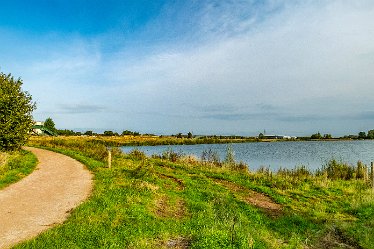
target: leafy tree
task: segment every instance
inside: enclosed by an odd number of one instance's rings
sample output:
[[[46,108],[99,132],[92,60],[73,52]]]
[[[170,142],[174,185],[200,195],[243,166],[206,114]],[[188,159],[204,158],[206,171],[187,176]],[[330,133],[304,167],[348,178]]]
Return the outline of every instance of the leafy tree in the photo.
[[[50,117],[46,119],[44,123],[44,127],[45,127],[51,131],[55,133],[57,132],[57,129],[55,128],[55,124],[53,120]]]
[[[369,130],[367,134],[367,138],[370,139],[374,139],[374,130]]]
[[[93,135],[93,131],[89,130],[90,131],[86,131],[84,134],[84,135],[91,136]]]
[[[324,134],[323,138],[326,139],[332,139],[332,135],[330,134]]]
[[[114,132],[112,131],[104,131],[104,134],[102,135],[107,136],[114,136]]]
[[[188,139],[192,139],[193,138],[193,134],[190,132],[189,131],[187,135]]]
[[[183,137],[182,133],[179,133],[175,136],[178,138],[182,138]]]
[[[32,99],[31,95],[27,92],[22,90],[21,87],[23,83],[20,78],[16,79],[10,74],[7,75],[0,72],[0,150],[15,150],[20,148],[27,140],[34,124],[32,116],[32,112],[36,109],[36,106]]]
[[[311,139],[321,139],[322,137],[319,131],[318,133],[314,134],[312,134]]]
[[[259,139],[263,139],[264,138],[264,134],[263,133],[259,133],[258,137]]]
[[[123,136],[128,135],[133,135],[133,132],[128,130],[124,130],[122,133]]]
[[[359,131],[358,138],[361,139],[366,139],[367,137],[365,132],[361,131],[360,133]]]

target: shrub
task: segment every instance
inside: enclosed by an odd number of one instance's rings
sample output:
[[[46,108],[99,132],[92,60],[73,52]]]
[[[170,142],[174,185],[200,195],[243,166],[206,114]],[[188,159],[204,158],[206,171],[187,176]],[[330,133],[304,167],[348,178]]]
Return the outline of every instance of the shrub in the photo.
[[[366,170],[367,172],[367,166],[360,161],[357,162],[356,173],[356,179],[364,179],[366,171],[365,173]]]
[[[201,156],[201,160],[203,164],[208,164],[221,167],[222,165],[219,155],[217,152],[210,149],[209,150],[205,150],[203,151]]]
[[[234,166],[236,164],[235,157],[235,153],[233,149],[231,144],[228,144],[226,150],[226,154],[225,158],[224,163],[229,166]]]
[[[334,159],[332,159],[324,165],[323,165],[321,170],[317,173],[321,175],[326,174],[328,179],[336,180],[338,179],[347,180],[355,178],[355,174],[356,170],[355,167],[346,163],[340,162]]]
[[[135,150],[132,150],[129,154],[130,157],[137,160],[142,160],[146,159],[146,156],[144,152],[137,149],[133,149]]]
[[[184,155],[181,151],[179,152],[174,152],[170,147],[169,149],[163,152],[161,158],[164,159],[168,160],[172,162],[175,162],[182,158]]]

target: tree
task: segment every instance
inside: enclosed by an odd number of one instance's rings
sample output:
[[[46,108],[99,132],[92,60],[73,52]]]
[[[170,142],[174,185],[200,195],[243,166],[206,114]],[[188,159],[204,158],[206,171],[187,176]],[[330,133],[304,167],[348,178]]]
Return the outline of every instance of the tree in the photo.
[[[129,135],[133,135],[133,132],[128,130],[124,130],[122,133],[122,136]]]
[[[259,133],[258,137],[259,139],[263,139],[264,138],[264,134],[263,133]]]
[[[326,139],[332,139],[332,135],[330,134],[324,134],[323,138]]]
[[[359,131],[358,138],[361,139],[366,139],[366,133],[362,131],[360,133]]]
[[[85,132],[84,135],[91,136],[93,136],[93,131],[89,130]]]
[[[187,137],[188,139],[192,139],[193,138],[193,134],[190,132],[188,132]]]
[[[57,131],[56,127],[55,129],[55,124],[53,120],[50,117],[46,119],[44,123],[44,127],[45,127],[54,133],[58,132]]]
[[[104,131],[103,135],[106,136],[114,136],[114,132],[112,131]]]
[[[20,78],[16,79],[10,74],[7,75],[0,72],[0,150],[17,150],[26,142],[32,130],[32,127],[34,123],[32,116],[32,112],[36,109],[36,106],[32,99],[31,95],[27,92],[21,89],[23,83]]]
[[[319,131],[318,133],[314,134],[312,134],[311,139],[321,139],[322,137]]]
[[[367,138],[370,139],[374,139],[374,130],[369,130],[367,134]]]

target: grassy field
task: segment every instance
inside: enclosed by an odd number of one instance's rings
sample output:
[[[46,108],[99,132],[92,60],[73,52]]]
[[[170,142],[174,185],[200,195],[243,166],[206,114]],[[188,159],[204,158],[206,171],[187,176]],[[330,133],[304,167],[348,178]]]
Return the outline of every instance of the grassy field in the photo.
[[[0,152],[0,189],[1,189],[19,180],[32,172],[37,164],[37,160],[35,156],[31,153],[27,151],[21,150],[23,151],[14,152],[10,153]]]
[[[73,211],[66,222],[15,248],[374,248],[372,241],[374,234],[374,196],[369,183],[362,179],[361,168],[339,164],[335,162],[330,163],[316,175],[303,168],[275,173],[270,172],[264,169],[258,172],[249,172],[242,165],[231,162],[215,162],[212,157],[203,162],[191,157],[182,157],[172,152],[167,153],[161,158],[147,158],[139,150],[126,155],[114,148],[112,168],[108,169],[106,163],[106,147],[102,142],[82,140],[53,138],[55,139],[33,139],[30,145],[45,147],[71,156],[84,163],[95,174],[95,187],[90,199]]]

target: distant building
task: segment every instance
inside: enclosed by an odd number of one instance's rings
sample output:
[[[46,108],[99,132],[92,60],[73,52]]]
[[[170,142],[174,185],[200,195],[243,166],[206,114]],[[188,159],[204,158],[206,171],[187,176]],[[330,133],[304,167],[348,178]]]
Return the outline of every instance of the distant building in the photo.
[[[265,135],[264,134],[263,139],[295,139],[298,137],[293,136],[277,135]]]
[[[44,122],[38,121],[36,121],[33,126],[32,129],[32,134],[37,135],[44,136],[42,135],[50,136],[54,136],[58,135],[56,134],[44,126]]]

